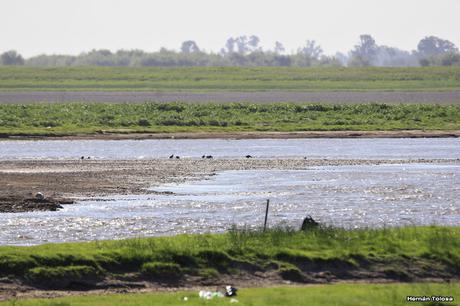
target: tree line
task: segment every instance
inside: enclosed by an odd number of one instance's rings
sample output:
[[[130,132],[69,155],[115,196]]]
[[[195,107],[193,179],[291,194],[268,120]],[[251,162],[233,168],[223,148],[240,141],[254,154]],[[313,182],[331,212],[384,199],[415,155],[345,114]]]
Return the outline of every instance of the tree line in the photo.
[[[459,49],[450,41],[434,36],[424,37],[418,44],[416,50],[408,51],[393,47],[382,45],[378,45],[372,35],[360,35],[359,41],[349,53],[338,52],[333,55],[325,55],[320,45],[315,40],[308,40],[293,53],[287,54],[285,48],[281,42],[276,42],[272,49],[263,49],[260,45],[260,38],[254,35],[248,36],[231,37],[226,42],[225,46],[218,52],[207,52],[201,49],[195,41],[191,40],[185,41],[181,44],[180,51],[170,50],[163,48],[156,52],[147,52],[140,50],[119,50],[115,52],[106,49],[94,50],[76,55],[39,55],[26,59],[17,52],[13,50],[5,52],[0,55],[0,65],[20,65],[49,67],[60,66],[131,66],[135,67],[146,66],[168,67],[183,66],[283,66],[302,67],[343,66],[360,67],[371,66],[394,67],[417,66],[447,66],[460,65],[460,56]]]

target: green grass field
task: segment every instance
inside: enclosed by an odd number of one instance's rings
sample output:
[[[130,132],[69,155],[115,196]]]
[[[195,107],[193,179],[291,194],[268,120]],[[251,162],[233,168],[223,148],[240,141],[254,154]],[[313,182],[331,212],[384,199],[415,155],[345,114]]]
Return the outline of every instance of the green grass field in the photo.
[[[59,68],[4,67],[0,67],[0,91],[134,91],[185,91],[189,92],[224,91],[268,91],[272,90],[293,91],[455,91],[460,90],[460,67],[393,68],[297,68],[265,67],[249,68],[227,67],[163,68],[89,67]]]
[[[127,104],[72,103],[68,104],[56,104],[0,105],[0,133],[6,135],[57,135],[90,134],[102,131],[122,133],[147,132],[151,133],[166,132],[215,132],[280,131],[284,132],[299,131],[325,131],[428,130],[460,130],[460,105],[397,105],[375,104],[339,105],[282,103],[272,104],[244,104],[240,103],[218,104],[162,103]]]
[[[313,229],[306,232],[286,229],[273,229],[266,232],[233,229],[224,234],[182,235],[171,237],[143,238],[114,241],[100,241],[80,243],[49,244],[30,247],[0,246],[0,278],[7,277],[40,287],[53,288],[65,288],[73,283],[94,283],[107,277],[123,279],[124,275],[130,275],[130,279],[143,279],[175,284],[187,281],[190,275],[205,280],[212,280],[224,275],[238,276],[245,272],[251,275],[256,271],[277,273],[282,279],[300,283],[314,282],[326,276],[317,273],[326,271],[330,277],[340,279],[383,278],[395,281],[410,281],[415,279],[436,277],[447,278],[458,277],[460,269],[460,227],[407,227],[405,228],[348,230],[332,228]]]
[[[158,293],[150,294],[136,294],[85,296],[81,296],[51,299],[19,300],[0,303],[0,305],[11,306],[71,306],[90,305],[101,306],[124,305],[138,306],[159,305],[215,305],[278,306],[286,306],[290,305],[297,306],[364,306],[377,305],[381,306],[412,305],[458,305],[460,283],[446,284],[438,284],[422,283],[420,284],[388,284],[384,285],[368,284],[350,284],[328,285],[301,287],[283,287],[248,289],[241,289],[237,297],[238,303],[230,303],[230,298],[222,298],[211,300],[200,300],[197,292]],[[453,296],[456,301],[448,303],[408,303],[405,298],[409,296]]]

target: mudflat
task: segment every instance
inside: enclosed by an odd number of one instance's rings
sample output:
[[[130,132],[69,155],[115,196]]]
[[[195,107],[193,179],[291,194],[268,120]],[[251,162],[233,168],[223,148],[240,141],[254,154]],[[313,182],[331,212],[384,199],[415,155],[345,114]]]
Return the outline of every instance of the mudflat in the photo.
[[[158,133],[138,133],[132,132],[122,133],[103,131],[97,133],[89,134],[56,135],[56,134],[33,135],[23,134],[16,135],[12,134],[0,134],[0,138],[8,139],[31,140],[54,140],[58,139],[63,140],[93,139],[106,140],[122,140],[131,139],[135,140],[156,139],[291,139],[314,138],[456,138],[460,137],[460,130],[396,130],[394,131],[308,131],[286,132],[190,132]]]
[[[54,210],[58,208],[56,205],[71,203],[77,198],[101,197],[109,195],[130,194],[142,194],[153,193],[147,188],[165,183],[179,183],[188,180],[194,180],[213,175],[218,171],[233,170],[273,169],[280,170],[299,170],[314,166],[367,165],[410,163],[441,163],[460,164],[460,159],[422,159],[400,160],[366,160],[356,159],[350,160],[304,159],[300,158],[296,159],[190,159],[175,160],[163,159],[139,160],[9,160],[0,161],[0,212],[14,212],[36,210]],[[40,203],[34,202],[34,195],[38,192],[42,192],[49,201]]]

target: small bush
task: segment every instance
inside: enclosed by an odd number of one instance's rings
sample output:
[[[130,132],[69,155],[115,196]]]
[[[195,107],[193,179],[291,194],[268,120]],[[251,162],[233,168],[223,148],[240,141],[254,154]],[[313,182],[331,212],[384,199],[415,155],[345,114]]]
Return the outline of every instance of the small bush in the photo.
[[[183,277],[183,271],[180,265],[172,263],[155,262],[146,263],[142,266],[141,271],[142,275],[156,280],[165,281],[177,281]]]
[[[147,127],[151,125],[152,124],[148,121],[150,120],[144,119],[139,119],[138,121],[138,125],[140,126]]]
[[[215,120],[211,120],[207,123],[211,126],[220,126],[220,125],[219,121]]]
[[[384,273],[386,278],[389,278],[395,280],[404,282],[412,280],[412,277],[407,273],[399,268],[393,268],[389,267],[391,268],[387,268],[383,271]]]
[[[184,124],[185,123],[181,120],[177,119],[164,119],[166,120],[162,120],[158,121],[158,125],[171,126],[183,126]]]
[[[32,258],[28,256],[14,255],[2,255],[0,258],[0,276],[15,275],[20,275],[24,273],[29,269],[37,265],[37,262]]]
[[[25,275],[26,280],[33,285],[40,287],[59,289],[67,288],[73,284],[85,284],[92,283],[100,279],[100,273],[94,267],[86,266],[62,266],[58,267],[39,267],[30,269]]]
[[[302,107],[302,110],[305,111],[314,111],[321,112],[328,111],[331,107],[327,105],[318,104],[314,104],[312,105],[306,105]]]
[[[199,276],[203,277],[205,279],[211,279],[216,278],[219,276],[219,272],[216,269],[212,268],[204,268],[199,270]]]
[[[181,112],[185,109],[185,105],[184,105],[177,103],[160,103],[162,104],[158,104],[158,110],[165,111],[170,111]]]
[[[283,263],[282,267],[279,269],[279,273],[282,278],[286,280],[297,282],[303,282],[305,281],[305,277],[302,273],[296,266],[289,264]]]
[[[59,266],[88,266],[97,267],[97,263],[92,259],[80,254],[75,255],[73,254],[66,254],[59,253],[45,256],[35,255],[30,255],[37,263],[37,265],[44,266],[54,267]]]
[[[217,269],[222,272],[228,271],[233,261],[230,256],[226,253],[222,251],[214,250],[205,250],[198,253],[198,257],[202,259],[204,261],[204,265],[213,267]]]
[[[59,122],[55,121],[42,121],[38,123],[38,126],[47,127],[56,127],[62,125]]]
[[[197,260],[197,258],[191,255],[185,254],[171,254],[171,260],[175,263],[181,266],[188,267],[188,268],[195,267],[198,265]]]

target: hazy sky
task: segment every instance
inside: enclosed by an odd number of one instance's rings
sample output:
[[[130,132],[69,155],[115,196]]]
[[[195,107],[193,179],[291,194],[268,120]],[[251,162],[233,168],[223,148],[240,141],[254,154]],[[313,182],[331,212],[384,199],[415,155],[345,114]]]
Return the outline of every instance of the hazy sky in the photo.
[[[177,50],[183,40],[194,39],[202,49],[217,51],[224,45],[227,38],[231,36],[257,34],[265,48],[271,48],[276,40],[282,41],[288,51],[296,49],[307,39],[316,39],[328,54],[351,49],[357,42],[359,34],[368,33],[374,36],[378,43],[394,46],[409,50],[415,49],[418,41],[426,35],[436,35],[450,40],[460,47],[460,0],[285,0],[279,1],[261,0],[64,0],[2,0],[0,4],[0,52],[14,48],[27,57],[43,53],[56,53],[75,54],[95,48],[118,49],[141,49],[152,52],[163,46]]]

